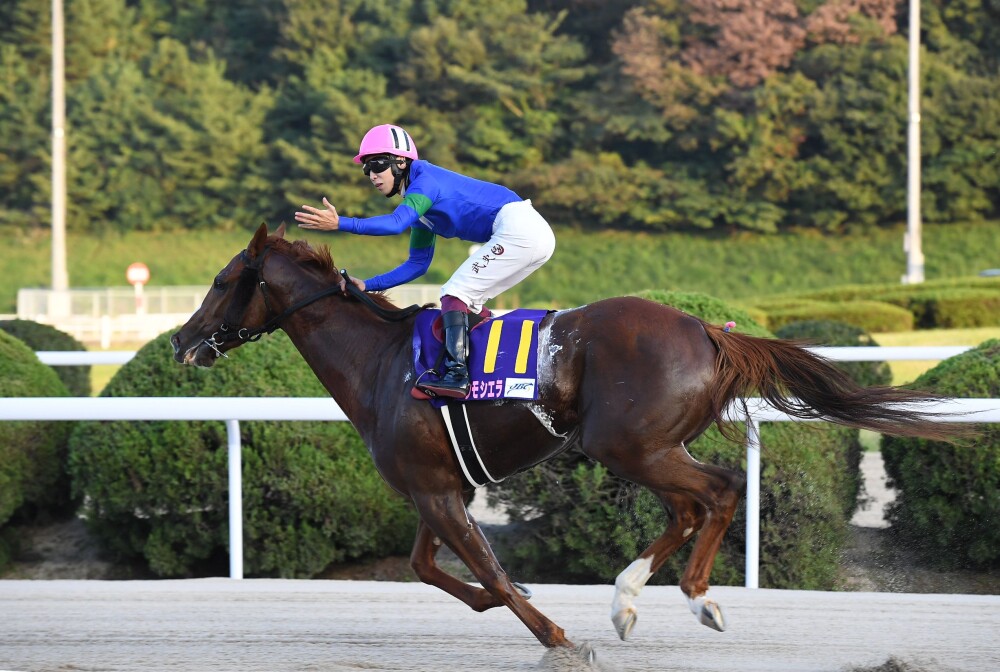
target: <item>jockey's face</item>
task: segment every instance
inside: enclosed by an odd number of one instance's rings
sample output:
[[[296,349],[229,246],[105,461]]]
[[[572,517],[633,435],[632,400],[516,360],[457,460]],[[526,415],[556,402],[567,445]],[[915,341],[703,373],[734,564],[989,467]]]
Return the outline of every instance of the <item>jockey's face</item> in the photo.
[[[394,185],[394,177],[392,173],[391,166],[393,161],[398,161],[402,163],[398,158],[390,155],[383,155],[381,156],[373,157],[365,161],[363,165],[363,169],[373,186],[381,192],[383,196],[387,196],[392,192]]]

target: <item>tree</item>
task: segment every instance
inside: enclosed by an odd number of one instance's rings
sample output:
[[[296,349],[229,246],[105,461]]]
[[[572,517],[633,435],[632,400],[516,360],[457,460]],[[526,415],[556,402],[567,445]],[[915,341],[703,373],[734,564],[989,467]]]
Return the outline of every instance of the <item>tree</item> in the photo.
[[[224,79],[224,66],[215,60],[194,64],[181,44],[164,38],[141,64],[118,60],[106,61],[102,70],[72,90],[70,100],[70,118],[74,120],[69,145],[71,227],[101,229],[110,223],[148,230],[179,228],[248,226],[259,220],[268,188],[261,178],[259,165],[264,157],[263,126],[271,95],[267,90],[254,94]]]
[[[433,17],[429,25],[414,29],[409,39],[408,57],[400,62],[395,72],[400,87],[412,92],[417,105],[453,113],[458,125],[454,150],[457,160],[470,164],[486,174],[507,172],[515,168],[540,162],[541,153],[559,141],[560,101],[568,87],[584,77],[582,46],[569,37],[556,34],[562,18],[527,13],[524,2],[507,3],[501,6],[479,0],[455,4],[453,15]]]
[[[48,202],[50,168],[49,157],[49,128],[51,123],[47,105],[49,85],[49,78],[36,70],[31,62],[23,57],[13,45],[1,44],[0,49],[0,223],[12,224],[19,228],[34,225],[40,220],[49,221],[45,211]]]
[[[789,65],[795,55],[804,45],[806,32],[801,23],[798,9],[793,0],[704,0],[691,4],[690,22],[698,29],[695,39],[684,49],[683,58],[696,74],[724,75],[733,85],[740,87],[752,87],[765,79],[772,73]]]

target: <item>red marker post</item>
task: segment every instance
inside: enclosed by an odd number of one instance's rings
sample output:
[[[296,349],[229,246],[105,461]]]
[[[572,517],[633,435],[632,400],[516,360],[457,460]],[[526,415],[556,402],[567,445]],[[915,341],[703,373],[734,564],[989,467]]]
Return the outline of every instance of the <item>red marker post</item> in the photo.
[[[145,314],[145,309],[143,293],[143,287],[149,280],[150,276],[150,272],[147,266],[140,262],[136,262],[129,265],[126,271],[126,279],[134,286],[135,294],[136,314]]]

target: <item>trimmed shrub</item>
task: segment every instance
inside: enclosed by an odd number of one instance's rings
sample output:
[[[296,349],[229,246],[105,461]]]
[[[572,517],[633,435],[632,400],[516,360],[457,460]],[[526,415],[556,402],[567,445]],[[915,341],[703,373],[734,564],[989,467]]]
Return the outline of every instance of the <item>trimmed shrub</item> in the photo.
[[[66,440],[71,428],[70,423],[57,421],[0,421],[0,531],[9,523],[32,518],[39,513],[64,513],[70,504],[68,480],[65,474]],[[32,349],[18,339],[4,332],[0,332],[0,397],[68,397],[66,388],[49,366],[40,363]],[[0,535],[0,568],[10,560],[12,536],[8,533]]]
[[[922,327],[940,329],[969,328],[1000,325],[1000,290],[978,289],[955,289],[927,297],[924,301],[926,308],[926,316],[921,322]]]
[[[1000,568],[1000,452],[1000,427],[996,424],[982,425],[982,435],[964,446],[911,438],[883,437],[882,451],[890,484],[899,491],[889,510],[889,518],[895,531],[930,563],[947,568]],[[922,375],[911,385],[916,388],[929,389],[948,397],[969,398],[1000,398],[1000,340],[992,339],[972,350],[946,360]]]
[[[767,311],[769,329],[775,330],[793,322],[809,320],[825,320],[841,322],[855,326],[867,332],[888,332],[911,331],[914,326],[914,317],[910,311],[903,308],[879,301],[853,301],[841,303],[827,303],[816,301],[802,306],[770,310]]]
[[[777,337],[785,339],[807,341],[812,344],[820,346],[867,347],[877,347],[878,343],[862,329],[845,323],[826,320],[812,320],[789,323],[776,331]],[[884,362],[837,362],[836,365],[847,373],[858,384],[864,386],[884,386],[892,383],[892,373],[888,363]]]
[[[837,286],[827,289],[786,295],[784,296],[835,302],[870,299],[885,300],[896,297],[934,291],[949,291],[959,289],[980,289],[1000,291],[1000,278],[992,278],[972,276],[968,277],[928,280],[922,283],[913,285],[901,285],[897,283],[881,283]]]
[[[504,506],[514,525],[495,545],[509,571],[524,580],[580,583],[609,582],[664,530],[669,521],[657,499],[647,491],[615,476],[577,451],[571,451],[489,489],[489,502]],[[767,587],[825,589],[835,586],[839,552],[846,538],[848,520],[855,507],[860,484],[861,449],[857,431],[820,424],[767,423],[761,426],[762,453],[760,582]],[[763,336],[772,336],[740,310],[706,295],[649,290],[639,296],[665,303],[715,323],[735,321],[740,332]],[[724,539],[712,573],[712,582],[720,586],[744,583],[746,508],[741,504]],[[745,470],[745,446],[726,441],[713,426],[688,449],[699,460],[736,470]],[[652,583],[678,583],[693,545],[688,543],[677,552],[652,579]]]
[[[0,321],[0,329],[24,342],[34,351],[86,351],[85,346],[70,335],[51,326],[28,320],[15,319]],[[72,396],[86,397],[91,395],[91,385],[90,378],[91,368],[88,364],[77,366],[64,366],[52,367]]]
[[[836,317],[837,306],[850,306],[858,302],[871,301],[897,306],[912,313],[914,326],[921,329],[944,328],[961,328],[1000,325],[1000,278],[984,277],[968,277],[926,281],[916,285],[881,284],[840,286],[825,290],[772,296],[754,302],[754,306],[768,313],[770,328],[776,328],[789,321],[789,316],[799,315],[797,319],[833,319],[854,324],[871,332],[909,330],[896,328],[883,328],[869,318],[864,318],[864,323],[852,317]],[[828,304],[820,311],[817,304]]]
[[[240,422],[243,465],[244,555],[246,573],[257,576],[310,577],[333,562],[405,552],[411,547],[417,519],[408,502],[390,490],[378,474],[365,447],[349,422]],[[85,496],[85,511],[90,527],[107,548],[125,559],[142,559],[159,576],[195,576],[224,569],[228,545],[227,483],[227,442],[224,422],[81,422],[72,436],[70,466],[76,492]],[[207,370],[174,363],[167,333],[144,346],[110,381],[100,396],[248,396],[316,397],[328,395],[283,331],[238,349]]]

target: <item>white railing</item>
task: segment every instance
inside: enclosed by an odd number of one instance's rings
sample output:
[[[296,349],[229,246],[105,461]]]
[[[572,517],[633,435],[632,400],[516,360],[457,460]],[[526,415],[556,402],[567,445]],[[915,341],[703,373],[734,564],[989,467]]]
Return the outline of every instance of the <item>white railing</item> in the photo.
[[[935,361],[949,358],[970,350],[973,346],[906,346],[884,347],[830,347],[825,346],[805,348],[832,361]],[[135,351],[39,351],[35,353],[43,363],[51,365],[124,364],[134,357]]]
[[[18,398],[0,398],[0,420],[28,420],[73,421],[87,420],[164,421],[204,421],[225,420],[227,434],[229,499],[228,504],[230,539],[230,578],[243,579],[243,512],[240,420],[345,421],[347,417],[331,397],[313,398],[157,397],[22,397]]]
[[[242,520],[242,477],[239,421],[295,420],[344,421],[347,417],[332,398],[147,397],[141,398],[26,397],[0,399],[0,420],[41,420],[56,421],[105,420],[148,421],[158,420],[197,421],[224,420],[227,427],[230,546],[230,577],[236,579],[243,578]],[[748,400],[749,410],[747,457],[747,506],[746,587],[758,588],[760,461],[759,423],[763,421],[801,421],[784,414],[758,400]],[[962,414],[946,419],[961,422],[1000,422],[1000,399],[952,399],[943,404],[927,404],[919,407],[930,413]],[[730,417],[743,419],[733,406]]]
[[[242,544],[242,480],[239,420],[314,420],[343,421],[348,419],[331,398],[299,398],[169,397],[165,398],[2,398],[0,405],[0,420],[224,420],[227,428],[229,483],[230,577],[238,579],[243,577]],[[799,421],[757,400],[748,400],[749,418],[743,417],[735,404],[730,413],[731,418],[748,420],[747,466],[746,587],[757,589],[759,574],[760,458],[759,422]],[[831,360],[853,361],[941,360],[972,349],[968,346],[917,347],[817,347],[808,349]],[[949,414],[947,421],[992,423],[1000,422],[1000,399],[950,399],[946,403],[919,406],[927,412]],[[51,365],[122,364],[134,357],[135,352],[69,352],[41,351],[36,353],[42,362]]]

